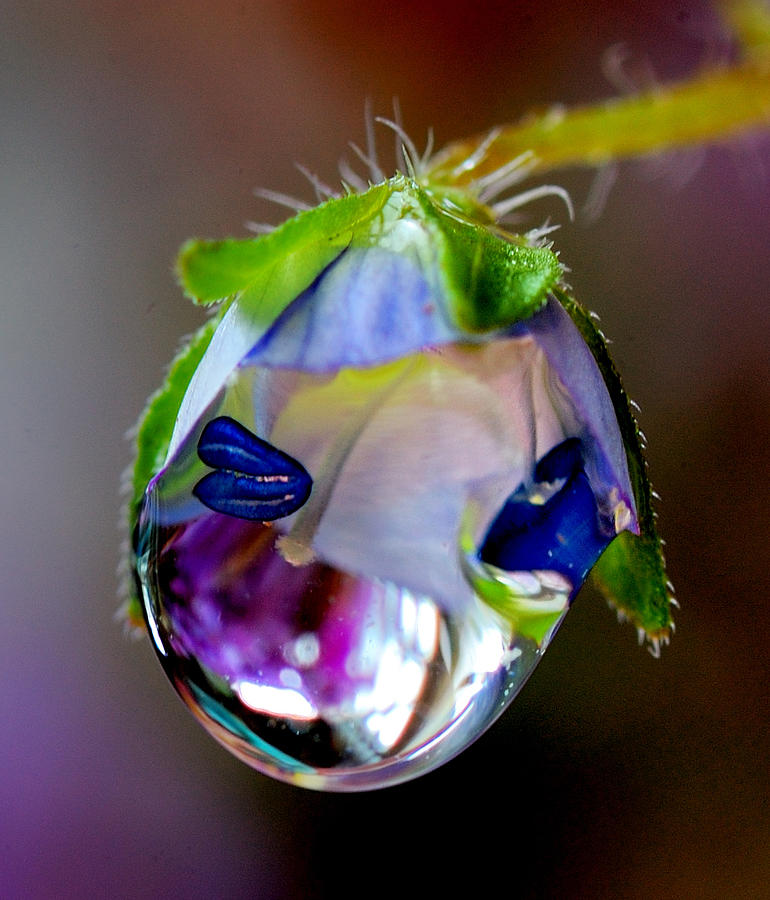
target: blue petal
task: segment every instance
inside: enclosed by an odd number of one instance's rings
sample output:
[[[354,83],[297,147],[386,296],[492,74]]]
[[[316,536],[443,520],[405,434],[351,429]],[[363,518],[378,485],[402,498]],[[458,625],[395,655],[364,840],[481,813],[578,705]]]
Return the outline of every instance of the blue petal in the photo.
[[[377,247],[350,249],[338,257],[287,309],[247,356],[242,364],[296,369],[307,372],[331,372],[343,367],[363,367],[381,363],[419,351],[428,346],[438,346],[467,336],[461,335],[444,314],[444,296],[430,281],[420,261],[408,255]]]
[[[582,469],[582,453],[580,440],[576,438],[571,438],[562,442],[553,448],[537,463],[534,474],[536,483],[553,482],[563,478],[568,478]]]
[[[596,493],[601,496],[616,488],[618,494],[613,503],[622,502],[631,515],[627,527],[638,534],[639,529],[633,492],[629,477],[625,448],[620,433],[613,405],[603,378],[590,350],[566,311],[555,299],[551,298],[544,308],[532,317],[512,328],[511,335],[531,335],[545,354],[551,367],[566,391],[568,399],[560,401],[561,405],[574,408],[576,419],[581,424],[580,437],[582,441],[586,472]]]
[[[577,592],[593,565],[614,536],[601,522],[597,502],[584,470],[579,440],[571,439],[558,445],[537,463],[535,474],[538,481],[549,482],[563,478],[566,482],[546,503],[530,503],[531,494],[522,485],[509,498],[489,529],[479,552],[481,561],[509,571],[553,570],[565,576],[573,586],[572,597]]]
[[[198,481],[192,492],[204,505],[216,512],[253,521],[270,521],[288,516],[297,511],[308,500],[312,487],[312,479],[303,466],[291,457],[255,435],[235,420],[222,416],[210,421],[204,429],[198,442],[198,455],[205,464],[217,469]]]

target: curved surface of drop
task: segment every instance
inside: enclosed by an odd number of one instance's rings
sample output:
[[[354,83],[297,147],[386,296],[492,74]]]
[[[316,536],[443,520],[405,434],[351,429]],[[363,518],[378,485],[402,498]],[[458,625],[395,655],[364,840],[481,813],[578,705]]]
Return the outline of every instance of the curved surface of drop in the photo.
[[[183,700],[207,730],[241,759],[264,773],[308,788],[345,791],[383,787],[415,777],[454,756],[481,734],[513,699],[535,667],[587,572],[614,532],[620,506],[602,451],[537,342],[527,334],[479,346],[450,345],[368,368],[313,373],[243,364],[173,446],[172,455],[146,489],[135,538],[136,569],[149,630],[162,665]]]

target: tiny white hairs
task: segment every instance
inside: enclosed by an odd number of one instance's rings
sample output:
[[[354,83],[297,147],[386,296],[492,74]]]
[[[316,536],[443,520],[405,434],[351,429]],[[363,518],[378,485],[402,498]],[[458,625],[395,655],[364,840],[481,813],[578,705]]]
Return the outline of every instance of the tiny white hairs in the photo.
[[[374,116],[370,101],[365,106],[365,149],[351,141],[349,146],[356,158],[364,167],[364,173],[358,172],[344,157],[338,164],[342,190],[335,190],[309,169],[297,162],[296,167],[311,185],[317,203],[348,193],[364,193],[369,187],[387,180],[377,147],[376,125],[382,125],[396,137],[396,170],[430,188],[429,170],[434,148],[433,130],[428,131],[425,147],[421,152],[403,126],[398,101],[393,99],[393,118]],[[524,206],[546,197],[553,196],[562,200],[572,222],[575,216],[573,204],[567,190],[557,185],[540,185],[515,193],[509,192],[531,175],[538,162],[533,151],[525,151],[488,174],[470,180],[465,189],[472,198],[487,207],[494,220],[503,224],[515,221],[512,214]],[[490,131],[470,154],[452,169],[451,180],[472,171],[482,162],[501,133],[499,128]],[[290,195],[266,189],[255,189],[255,195],[298,213],[312,208],[312,204]],[[559,227],[546,221],[542,226],[529,230],[525,236],[532,243],[541,243],[546,236]],[[247,228],[256,234],[268,233],[275,227],[263,222],[247,222]]]

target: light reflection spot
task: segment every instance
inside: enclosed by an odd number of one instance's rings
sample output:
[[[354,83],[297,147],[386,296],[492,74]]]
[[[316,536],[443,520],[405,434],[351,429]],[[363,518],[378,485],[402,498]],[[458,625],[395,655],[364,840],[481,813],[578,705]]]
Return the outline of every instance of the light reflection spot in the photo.
[[[317,709],[301,694],[295,690],[257,684],[247,681],[239,681],[234,686],[235,691],[243,703],[252,710],[280,718],[291,718],[303,720],[311,720],[317,718]]]
[[[297,689],[301,688],[302,684],[302,677],[295,669],[289,668],[283,668],[279,674],[280,681],[285,687]]]
[[[311,632],[305,632],[299,636],[287,646],[284,652],[284,657],[292,664],[300,668],[308,668],[314,665],[318,661],[320,654],[320,643],[317,635]]]

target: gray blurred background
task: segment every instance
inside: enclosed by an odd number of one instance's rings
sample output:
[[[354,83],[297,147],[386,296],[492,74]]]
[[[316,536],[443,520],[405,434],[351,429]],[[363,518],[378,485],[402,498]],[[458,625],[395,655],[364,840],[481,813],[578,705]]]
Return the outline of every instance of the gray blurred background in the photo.
[[[577,297],[599,312],[631,394],[640,402],[671,572],[682,605],[675,639],[656,662],[592,592],[585,590],[537,672],[502,721],[460,758],[419,781],[381,792],[349,796],[315,794],[272,782],[241,765],[210,740],[176,699],[145,641],[132,644],[115,622],[120,474],[131,459],[125,435],[183,336],[203,319],[175,287],[171,266],[179,244],[189,236],[244,235],[244,222],[281,216],[251,194],[255,185],[310,196],[294,161],[332,181],[348,140],[362,141],[364,98],[386,115],[396,94],[418,145],[432,124],[440,144],[556,101],[576,104],[611,93],[600,62],[617,41],[666,80],[729,52],[711,11],[701,2],[515,4],[491,0],[467,2],[308,0],[126,2],[6,0],[0,9],[0,556],[3,591],[0,649],[0,897],[260,898],[440,896],[469,878],[475,895],[525,897],[757,897],[769,895],[768,750],[768,443],[770,439],[768,139],[742,138],[702,156],[681,153],[658,164],[625,164],[598,220],[581,214],[555,236]],[[556,178],[581,206],[590,192],[592,173],[570,171]],[[566,217],[557,199],[529,208],[528,226]]]

